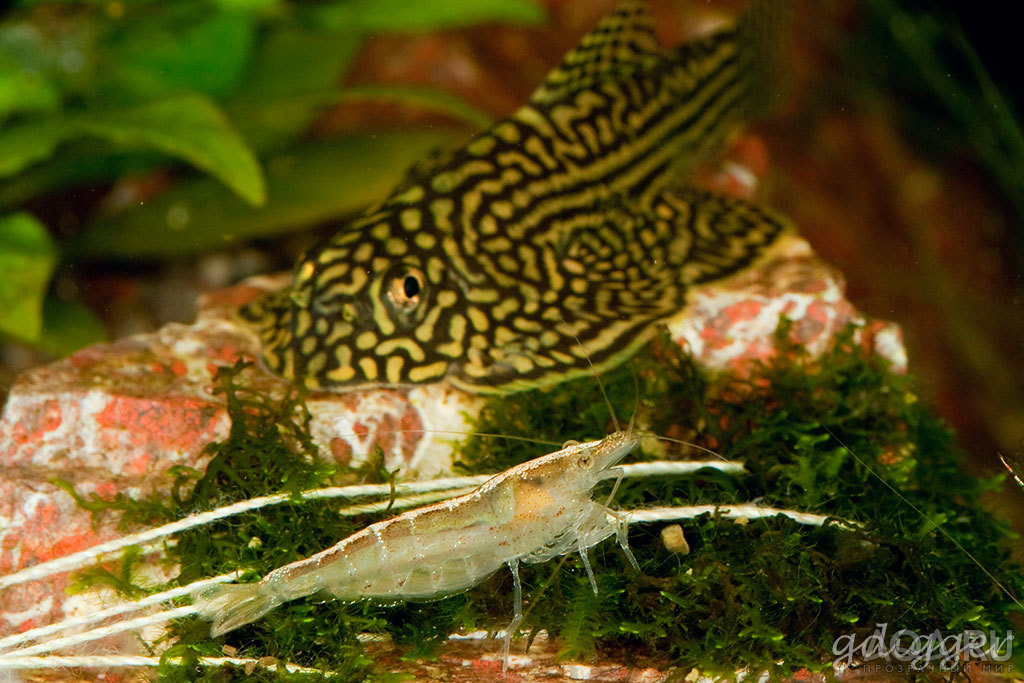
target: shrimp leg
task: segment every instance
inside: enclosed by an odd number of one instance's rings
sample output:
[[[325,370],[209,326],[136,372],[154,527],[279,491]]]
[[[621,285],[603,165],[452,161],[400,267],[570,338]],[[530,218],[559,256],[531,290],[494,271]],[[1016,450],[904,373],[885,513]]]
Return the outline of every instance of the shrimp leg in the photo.
[[[581,534],[577,538],[578,551],[581,557],[592,587],[594,594],[598,595],[598,588],[589,558],[588,553],[588,547],[586,544],[585,536]]]
[[[633,568],[640,573],[640,569],[636,559],[628,545],[626,522],[622,515],[609,508],[606,513],[615,519],[615,533],[617,541]],[[620,467],[615,467],[607,470],[608,473],[615,476],[615,482],[611,491],[605,503],[605,507],[609,506],[615,495],[619,487],[624,476],[624,470]]]
[[[513,632],[515,632],[523,618],[522,603],[522,591],[518,568],[519,562],[519,558],[513,558],[507,563],[512,573],[514,584],[514,614],[513,619],[506,629],[504,637],[502,670],[504,673],[507,669],[510,650],[510,645]]]
[[[615,476],[615,482],[611,491],[605,503],[606,507],[610,505],[619,487],[624,476],[624,470],[620,467],[614,467],[607,470],[607,479],[611,476]]]
[[[628,544],[628,540],[627,521],[622,514],[609,510],[610,514],[615,518],[615,528],[616,540],[629,561],[634,570],[641,574],[641,570],[637,561]]]

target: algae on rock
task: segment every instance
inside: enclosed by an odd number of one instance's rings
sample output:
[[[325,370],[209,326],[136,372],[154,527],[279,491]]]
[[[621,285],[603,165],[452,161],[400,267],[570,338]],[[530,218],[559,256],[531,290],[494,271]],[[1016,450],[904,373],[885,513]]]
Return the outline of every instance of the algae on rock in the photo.
[[[742,668],[786,675],[802,668],[829,671],[835,639],[851,633],[862,639],[880,622],[921,633],[1011,629],[1011,617],[1024,611],[1004,590],[1024,595],[1024,578],[1007,550],[1013,536],[1007,524],[979,508],[979,497],[1002,481],[971,478],[958,469],[959,453],[949,429],[918,397],[913,378],[890,373],[881,361],[862,352],[849,329],[823,357],[812,360],[793,345],[743,378],[705,376],[670,340],[658,339],[627,364],[601,378],[618,419],[655,433],[688,440],[744,463],[750,475],[739,478],[709,470],[695,477],[622,482],[614,504],[617,509],[749,502],[828,515],[857,523],[857,528],[801,526],[783,518],[760,519],[744,524],[709,515],[681,522],[691,551],[684,557],[664,548],[657,525],[632,525],[629,539],[642,571],[637,575],[611,543],[597,547],[594,565],[600,591],[595,597],[577,556],[521,567],[526,612],[521,631],[535,636],[542,628],[560,639],[563,656],[584,659],[598,650],[630,663],[729,675]],[[224,680],[229,671],[194,668],[198,656],[219,656],[225,642],[248,657],[268,657],[338,673],[342,680],[377,679],[384,675],[356,637],[360,633],[386,633],[417,657],[430,657],[454,630],[502,629],[511,613],[511,579],[500,571],[467,592],[427,603],[384,604],[294,601],[215,641],[208,638],[208,623],[192,617],[173,622],[160,674],[169,680]],[[236,371],[221,376],[233,425],[229,439],[210,447],[215,458],[189,494],[161,504],[175,517],[237,499],[371,478],[386,482],[389,473],[369,465],[360,470],[322,464],[308,435],[308,418],[297,395],[279,401],[253,395],[235,382]],[[256,576],[325,548],[377,517],[341,518],[337,502],[296,499],[187,532],[167,546],[168,560],[180,564],[179,584],[241,568]],[[587,377],[549,389],[492,399],[475,422],[473,430],[557,441],[600,438],[612,422],[598,382]],[[552,449],[543,445],[474,436],[459,449],[457,468],[466,473],[496,472]],[[633,460],[689,457],[684,447],[648,439]],[[258,677],[275,680],[283,671],[265,670]],[[977,563],[956,546],[969,548]]]

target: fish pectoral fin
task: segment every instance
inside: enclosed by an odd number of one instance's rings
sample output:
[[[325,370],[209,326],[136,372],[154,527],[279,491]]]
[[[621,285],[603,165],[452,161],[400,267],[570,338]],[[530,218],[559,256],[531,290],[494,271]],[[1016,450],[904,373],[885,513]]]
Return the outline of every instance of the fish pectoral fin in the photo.
[[[615,10],[600,21],[546,78],[531,97],[531,102],[537,104],[560,100],[571,94],[586,90],[605,80],[618,80],[636,70],[651,67],[664,57],[655,32],[655,24],[646,0],[621,0]]]

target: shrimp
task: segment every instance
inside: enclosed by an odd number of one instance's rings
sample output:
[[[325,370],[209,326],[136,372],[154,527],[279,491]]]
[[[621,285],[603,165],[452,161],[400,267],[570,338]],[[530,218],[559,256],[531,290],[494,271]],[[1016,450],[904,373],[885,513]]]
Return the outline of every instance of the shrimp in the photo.
[[[519,562],[537,563],[578,550],[595,593],[597,587],[587,550],[614,534],[634,569],[640,569],[628,545],[624,520],[608,506],[624,473],[616,465],[641,441],[630,426],[600,440],[565,444],[561,450],[524,462],[492,477],[470,493],[415,509],[373,524],[313,556],[275,569],[257,583],[220,585],[198,592],[193,601],[200,616],[212,621],[211,638],[253,622],[285,602],[316,593],[325,593],[345,602],[366,599],[403,600],[432,600],[466,590],[507,564],[514,580],[514,617],[504,633],[503,662],[507,665],[511,637],[523,618]],[[599,481],[615,478],[617,483],[603,505],[592,500],[589,493]]]

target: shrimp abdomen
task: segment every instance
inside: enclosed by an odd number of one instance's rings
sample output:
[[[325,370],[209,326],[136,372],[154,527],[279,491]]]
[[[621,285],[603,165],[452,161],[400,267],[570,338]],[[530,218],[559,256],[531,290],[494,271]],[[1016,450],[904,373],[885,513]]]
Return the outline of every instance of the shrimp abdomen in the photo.
[[[338,574],[324,582],[324,589],[340,599],[347,600],[374,598],[389,600],[430,600],[462,591],[477,583],[501,567],[508,558],[494,547],[494,536],[489,527],[482,525],[480,527],[446,531],[417,540],[413,537],[388,544],[385,561],[378,564],[372,572],[361,571],[347,574]],[[491,543],[483,543],[481,539],[487,539]]]

